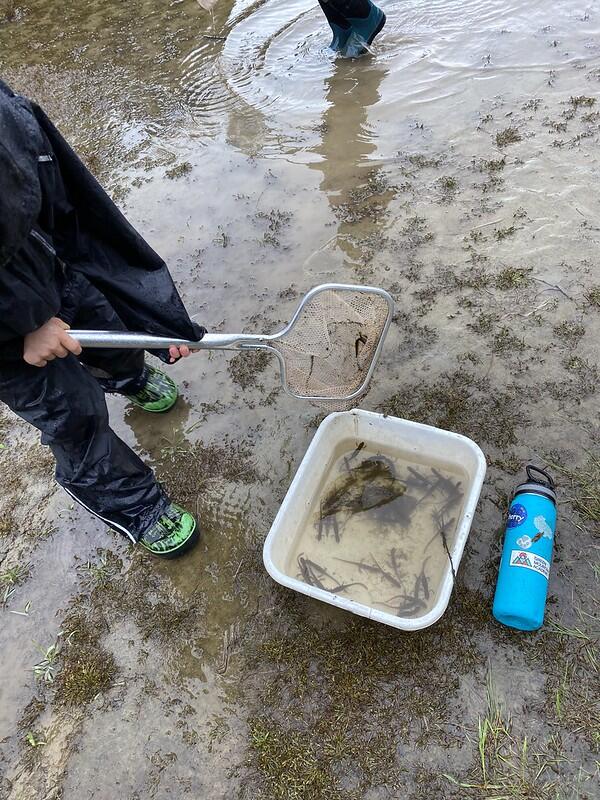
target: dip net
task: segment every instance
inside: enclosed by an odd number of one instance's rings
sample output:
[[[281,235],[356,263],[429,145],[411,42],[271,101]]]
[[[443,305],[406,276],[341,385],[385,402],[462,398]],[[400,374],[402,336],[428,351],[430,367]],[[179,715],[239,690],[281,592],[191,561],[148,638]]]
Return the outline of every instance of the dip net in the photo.
[[[365,394],[393,313],[392,298],[383,290],[366,287],[342,286],[333,285],[320,288],[307,296],[289,326],[269,344],[283,357],[285,386],[292,395],[314,401],[330,410],[341,410],[354,406],[359,398]]]

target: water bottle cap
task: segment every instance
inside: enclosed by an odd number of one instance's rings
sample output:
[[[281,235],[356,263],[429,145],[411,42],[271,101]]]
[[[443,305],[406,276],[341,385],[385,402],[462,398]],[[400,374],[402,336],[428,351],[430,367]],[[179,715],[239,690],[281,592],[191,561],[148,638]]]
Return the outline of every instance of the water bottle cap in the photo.
[[[513,498],[522,493],[529,492],[540,494],[548,498],[555,504],[557,499],[554,480],[545,470],[531,465],[527,465],[526,470],[528,481],[517,486],[514,493]],[[542,475],[542,479],[535,476]]]

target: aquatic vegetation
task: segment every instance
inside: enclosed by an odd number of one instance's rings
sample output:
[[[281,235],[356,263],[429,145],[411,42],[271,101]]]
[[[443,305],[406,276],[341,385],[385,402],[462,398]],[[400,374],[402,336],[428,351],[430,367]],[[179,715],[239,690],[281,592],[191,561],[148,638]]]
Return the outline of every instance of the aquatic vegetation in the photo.
[[[533,270],[529,268],[505,267],[498,275],[495,282],[496,288],[503,290],[508,290],[526,287],[531,284],[531,279],[530,274]]]
[[[556,325],[553,328],[555,334],[560,337],[567,340],[576,341],[585,335],[585,327],[580,323],[573,320],[566,320]]]
[[[0,584],[14,586],[18,585],[24,582],[29,575],[32,566],[30,562],[23,564],[17,564],[1,573],[0,574]]]
[[[121,560],[116,557],[111,551],[100,552],[100,560],[96,562],[88,560],[85,564],[80,565],[77,569],[87,581],[97,585],[102,586],[109,582],[120,570],[121,566]]]
[[[600,286],[594,286],[589,289],[585,294],[585,298],[590,305],[599,309],[600,309]]]
[[[103,631],[92,627],[84,617],[74,614],[66,619],[64,624],[67,635],[64,641],[64,647],[57,651],[55,661],[60,656],[60,669],[55,680],[55,702],[71,705],[83,705],[94,699],[100,692],[105,691],[113,684],[118,671],[114,656],[103,647],[100,640]]]
[[[213,239],[213,242],[217,245],[225,248],[231,245],[232,241],[231,236],[225,231],[221,225],[217,225],[217,233]]]
[[[478,757],[473,768],[467,776],[459,778],[452,774],[445,775],[448,781],[462,790],[464,799],[486,797],[523,799],[536,797],[540,800],[552,800],[556,798],[556,779],[553,767],[563,759],[552,756],[552,748],[549,743],[545,751],[532,746],[532,741],[526,736],[521,737],[514,731],[511,719],[501,706],[497,698],[490,673],[488,673],[487,688],[487,710],[485,716],[479,718],[477,731],[470,737],[476,746]]]
[[[39,645],[37,645],[38,650],[42,653],[43,658],[32,667],[33,671],[36,678],[42,680],[45,684],[50,684],[54,683],[58,660],[62,647],[63,643],[61,639],[62,635],[62,631],[58,633],[56,642],[45,649]]]
[[[277,800],[287,800],[292,797],[298,800],[342,800],[343,796],[333,783],[333,775],[315,745],[308,733],[297,731],[291,731],[265,716],[249,720],[250,746],[256,759],[257,768],[263,776],[271,797]]]
[[[258,377],[267,367],[272,360],[270,354],[265,351],[255,350],[236,354],[228,363],[228,371],[231,377],[232,381],[244,389],[257,385],[258,381]]]
[[[263,234],[262,243],[268,245],[275,247],[281,247],[281,242],[280,238],[284,228],[288,226],[292,218],[292,213],[283,211],[275,208],[268,212],[262,211],[257,212],[256,217],[258,219],[263,220],[267,223],[267,227]]]
[[[495,324],[498,320],[498,315],[494,313],[487,314],[483,313],[478,315],[474,321],[467,324],[467,327],[474,331],[476,333],[484,335],[490,333],[493,329]]]
[[[511,144],[521,141],[522,137],[517,128],[513,127],[509,127],[496,134],[496,143],[498,147],[505,147]]]
[[[1,573],[0,574],[0,588],[3,587],[2,602],[2,607],[6,606],[18,586],[24,582],[29,577],[31,568],[31,562],[24,564],[17,564]]]
[[[499,354],[508,353],[506,354],[521,352],[526,348],[525,340],[513,334],[509,327],[504,326],[494,335],[492,343],[492,351]]]
[[[418,215],[413,215],[407,219],[403,228],[400,233],[405,239],[407,245],[412,248],[418,247],[433,240],[434,234],[428,228],[426,219]]]
[[[13,532],[14,526],[13,520],[10,516],[7,515],[0,517],[0,537],[8,536]]]
[[[418,154],[412,154],[408,156],[408,160],[411,165],[419,169],[432,168],[436,168],[440,166],[443,159],[416,153]]]
[[[436,626],[414,634],[401,634],[361,619],[347,618],[335,626],[308,613],[308,608],[289,595],[282,597],[286,619],[251,649],[249,669],[258,670],[274,666],[269,682],[262,681],[259,696],[251,706],[255,712],[250,721],[250,763],[257,772],[267,797],[324,799],[363,798],[372,785],[403,786],[403,765],[398,759],[398,748],[416,739],[419,746],[434,743],[450,747],[457,742],[446,729],[453,697],[460,684],[458,676],[478,659],[472,644],[472,633],[489,623],[485,598],[458,585],[454,603]],[[418,596],[423,601],[425,590],[422,576],[416,576]],[[351,774],[355,788],[349,796],[345,779]],[[399,681],[403,691],[390,690]],[[281,713],[281,698],[285,698],[284,717]]]
[[[459,186],[457,179],[451,176],[443,176],[438,179],[438,184],[443,192],[448,195],[454,194],[458,190]]]
[[[593,531],[595,526],[596,530],[600,533],[600,456],[589,452],[587,461],[576,468],[571,468],[560,462],[554,462],[550,465],[568,481],[572,493],[570,500],[574,509],[585,523],[591,523]]]
[[[560,671],[554,671],[549,678],[546,692],[548,703],[548,710],[557,723],[574,733],[583,733],[591,748],[597,751],[600,744],[600,712],[593,688],[590,684],[590,677],[593,683],[597,674],[597,664],[593,659],[587,672],[579,659],[569,654],[564,661],[564,668]],[[581,630],[571,631],[551,621],[550,628],[555,630],[558,636],[568,636],[574,633],[580,647],[595,660],[596,641],[585,636],[581,637]]]
[[[37,748],[35,747],[45,746],[47,743],[45,736],[35,734],[30,731],[25,733],[24,739],[30,747]]]
[[[590,96],[581,95],[577,96],[571,96],[569,101],[572,106],[576,109],[582,107],[592,107],[596,102],[596,98]]]
[[[161,453],[156,468],[159,479],[165,483],[174,499],[183,506],[194,508],[200,494],[216,481],[227,480],[249,485],[259,479],[249,443],[233,441],[225,437],[219,444],[206,444],[200,441],[192,444],[183,440],[175,451],[167,448]]]
[[[483,268],[479,266],[472,266],[459,273],[451,272],[451,281],[457,289],[469,288],[478,290],[483,289],[490,285],[492,279],[489,273]]]
[[[185,161],[177,165],[166,170],[165,174],[167,178],[172,179],[177,179],[191,173],[193,168],[191,162]]]
[[[517,443],[516,431],[520,427],[529,423],[516,393],[507,391],[506,387],[492,387],[488,379],[477,377],[472,373],[462,369],[451,373],[442,373],[433,382],[423,381],[407,386],[384,402],[381,407],[382,412],[418,421],[461,433],[479,442],[486,442],[502,449]]]
[[[572,355],[563,362],[564,369],[567,373],[567,377],[559,381],[548,381],[543,383],[543,391],[547,392],[550,396],[558,400],[567,400],[576,404],[580,403],[584,398],[592,396],[597,392],[600,381],[600,371],[596,365],[590,363],[578,355]]]
[[[19,8],[17,0],[3,0],[0,3],[0,23],[3,22],[9,23],[14,21],[18,18]]]
[[[504,228],[499,228],[494,231],[494,236],[497,241],[501,241],[506,238],[515,234],[516,232],[516,228],[513,224]]]
[[[480,162],[479,167],[480,170],[490,173],[499,172],[503,170],[506,165],[506,156],[502,156],[501,158],[497,159],[490,159],[486,160],[484,159]]]

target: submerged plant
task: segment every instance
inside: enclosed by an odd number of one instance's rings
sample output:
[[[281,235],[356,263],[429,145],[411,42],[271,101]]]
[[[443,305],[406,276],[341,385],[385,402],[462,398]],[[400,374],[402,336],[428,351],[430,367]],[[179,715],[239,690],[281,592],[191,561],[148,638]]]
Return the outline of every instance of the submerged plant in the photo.
[[[4,587],[2,595],[2,607],[6,606],[9,600],[14,593],[17,586],[24,582],[30,574],[31,564],[27,563],[23,565],[18,564],[0,574],[0,587]]]
[[[568,468],[558,463],[550,464],[553,468],[563,475],[570,485],[572,493],[570,500],[574,509],[584,521],[600,529],[600,456],[590,452],[586,463],[575,469]]]
[[[90,582],[100,586],[106,585],[119,569],[119,561],[111,552],[107,551],[101,554],[98,562],[94,562],[89,560],[84,564],[78,567],[78,571]]]
[[[581,107],[591,107],[596,103],[596,99],[597,98],[583,95],[578,96],[571,96],[569,102],[575,109]]]
[[[522,137],[517,128],[513,127],[509,127],[504,130],[497,133],[496,136],[496,143],[498,147],[503,147],[521,141]]]
[[[600,309],[600,286],[593,286],[585,295],[586,299],[590,305]]]
[[[556,782],[550,778],[551,772],[562,759],[554,757],[549,753],[532,749],[532,743],[526,735],[522,739],[514,732],[512,722],[499,703],[490,673],[488,673],[486,690],[487,708],[485,716],[479,718],[476,736],[477,756],[474,767],[464,779],[450,774],[444,775],[448,781],[463,790],[465,798],[494,798],[498,800],[525,800],[532,797],[541,800],[554,800]]]
[[[25,735],[25,740],[32,748],[36,748],[47,744],[46,738],[38,738],[33,732],[29,731]]]
[[[531,282],[530,273],[532,269],[528,268],[507,267],[499,273],[496,279],[496,287],[501,290],[507,290],[521,288],[528,286]]]
[[[69,633],[65,640],[65,646],[60,653],[61,667],[55,682],[56,693],[55,697],[58,702],[68,705],[83,705],[89,702],[102,692],[107,690],[113,685],[118,669],[113,655],[101,645],[101,630],[80,614],[75,614],[64,621],[65,628]]]
[[[18,585],[24,581],[29,576],[31,567],[31,563],[29,562],[23,565],[18,564],[11,568],[0,574],[0,582],[4,585]]]
[[[33,670],[35,677],[42,680],[47,684],[52,684],[54,682],[58,659],[62,646],[60,639],[62,635],[62,630],[57,636],[56,642],[45,649],[41,645],[36,645],[44,657],[39,662],[34,665]]]

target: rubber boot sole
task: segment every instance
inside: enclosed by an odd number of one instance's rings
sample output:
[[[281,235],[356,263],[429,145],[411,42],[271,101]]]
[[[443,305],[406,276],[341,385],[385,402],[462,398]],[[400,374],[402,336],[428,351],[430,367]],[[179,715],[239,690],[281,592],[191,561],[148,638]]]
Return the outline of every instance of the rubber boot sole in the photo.
[[[167,552],[161,553],[157,553],[150,550],[147,547],[143,548],[153,556],[163,559],[174,559],[183,555],[193,548],[197,543],[200,537],[200,529],[196,523],[196,526],[186,541],[181,545],[179,547]]]
[[[138,402],[130,397],[126,396],[130,403],[148,413],[159,414],[167,413],[169,411],[175,406],[179,397],[179,393],[170,405],[164,408],[158,409],[151,409]]]

